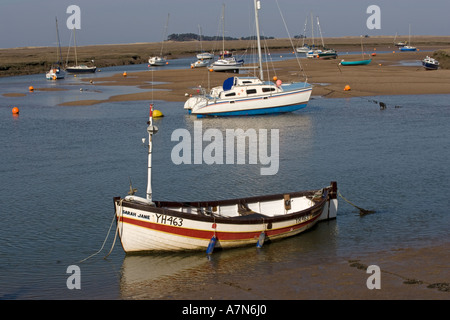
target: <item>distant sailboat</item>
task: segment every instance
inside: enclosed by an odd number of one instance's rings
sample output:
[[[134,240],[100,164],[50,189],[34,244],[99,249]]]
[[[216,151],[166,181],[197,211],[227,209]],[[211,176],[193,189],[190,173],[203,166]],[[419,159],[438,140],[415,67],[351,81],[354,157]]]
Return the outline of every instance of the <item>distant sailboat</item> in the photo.
[[[320,26],[319,17],[317,17],[317,24],[319,31],[321,39],[322,45],[322,49],[314,48],[311,50],[306,54],[307,58],[312,58],[331,59],[336,59],[338,55],[336,50],[332,49],[325,48],[325,47],[321,30]]]
[[[339,65],[346,66],[365,65],[369,65],[372,60],[373,59],[365,59],[364,54],[363,44],[362,40],[363,38],[361,35],[361,48],[362,60],[345,61],[344,58],[339,64]]]
[[[298,53],[301,55],[306,57],[307,51],[308,53],[311,49],[311,47],[309,45],[305,44],[306,34],[307,21],[308,19],[306,17],[304,29],[302,36],[303,41],[302,42],[302,46],[296,48],[297,53]]]
[[[52,80],[63,79],[65,75],[65,73],[61,68],[62,60],[62,56],[59,37],[58,24],[57,18],[55,16],[56,24],[57,45],[58,46],[57,53],[57,61],[46,74],[46,79],[48,80]]]
[[[83,64],[79,65],[78,66],[77,50],[76,37],[75,32],[75,28],[73,28],[74,45],[75,57],[75,65],[73,66],[67,66],[67,62],[66,65],[66,71],[69,73],[95,73],[96,69],[96,66],[88,66]],[[90,61],[94,62],[93,60]],[[70,46],[69,49],[70,51]]]
[[[163,66],[167,64],[167,61],[165,57],[163,57],[163,54],[164,42],[167,36],[167,32],[170,14],[168,14],[166,24],[164,29],[163,38],[161,42],[161,47],[160,54],[161,55],[157,56],[150,57],[148,61],[150,66]]]
[[[200,25],[198,26],[199,30],[200,54],[199,52],[196,56],[198,60],[195,62],[191,64],[191,68],[205,67],[209,65],[211,60],[215,57],[213,53],[203,51],[202,44],[202,34]]]
[[[244,63],[244,59],[236,59],[230,51],[225,50],[225,38],[224,34],[225,24],[224,18],[225,4],[223,4],[222,11],[222,35],[223,39],[222,44],[222,52],[221,52],[218,60],[213,63],[208,67],[214,71],[229,72],[238,72],[240,68]]]
[[[402,47],[400,47],[400,51],[415,51],[418,49],[415,47],[410,45],[411,43],[411,25],[409,25],[409,36],[408,45],[406,45]]]

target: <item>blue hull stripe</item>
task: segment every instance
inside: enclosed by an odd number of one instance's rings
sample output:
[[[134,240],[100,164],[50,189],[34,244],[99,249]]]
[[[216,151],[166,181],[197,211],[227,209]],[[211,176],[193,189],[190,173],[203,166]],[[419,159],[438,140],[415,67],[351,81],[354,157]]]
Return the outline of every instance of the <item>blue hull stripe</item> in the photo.
[[[307,102],[302,104],[298,104],[294,105],[284,106],[268,108],[257,109],[238,111],[223,112],[204,114],[197,114],[197,118],[209,117],[213,116],[230,116],[253,115],[276,114],[295,111],[307,107]]]

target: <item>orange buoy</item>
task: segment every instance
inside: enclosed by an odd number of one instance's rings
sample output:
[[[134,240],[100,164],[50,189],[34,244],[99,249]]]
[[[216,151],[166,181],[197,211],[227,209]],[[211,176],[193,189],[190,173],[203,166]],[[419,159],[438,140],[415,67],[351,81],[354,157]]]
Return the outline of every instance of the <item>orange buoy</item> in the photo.
[[[125,72],[127,71],[123,72],[123,76],[126,77],[127,76],[127,72]]]
[[[168,63],[170,62],[166,62],[166,65],[170,64]]]
[[[278,80],[277,76],[274,76],[273,79],[273,81],[277,81]]]
[[[15,107],[13,107],[12,110],[12,114],[17,115],[19,114],[19,108]]]
[[[351,89],[349,85],[347,85],[344,87],[344,91],[350,91]]]
[[[376,56],[376,53],[375,52],[370,55],[375,56]]]
[[[29,91],[32,92],[34,91],[34,87],[33,86],[29,86]]]

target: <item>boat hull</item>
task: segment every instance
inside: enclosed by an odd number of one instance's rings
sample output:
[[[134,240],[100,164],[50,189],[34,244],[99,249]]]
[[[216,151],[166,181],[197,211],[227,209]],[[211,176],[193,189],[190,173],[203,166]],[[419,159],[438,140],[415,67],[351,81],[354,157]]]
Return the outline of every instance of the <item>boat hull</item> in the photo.
[[[228,248],[255,245],[263,232],[267,242],[297,235],[313,227],[318,221],[336,218],[337,206],[336,192],[329,187],[324,189],[319,199],[311,200],[311,198],[318,190],[288,194],[293,208],[285,214],[276,214],[281,210],[285,210],[286,195],[278,195],[209,202],[193,203],[183,203],[155,202],[155,206],[118,198],[114,199],[118,231],[124,251],[128,253],[146,251],[173,251],[206,250],[210,244],[212,237],[216,242],[214,248]],[[232,207],[244,204],[251,214],[234,217],[226,216]],[[207,211],[212,208],[216,208],[216,213],[211,215],[194,213],[197,208]],[[258,207],[263,209],[266,215],[259,214],[254,211]],[[302,210],[294,211],[296,206]]]
[[[400,47],[400,51],[407,51],[411,52],[413,51],[417,51],[417,48],[413,47],[403,46],[405,47]]]
[[[157,57],[150,57],[148,61],[150,66],[163,66],[167,64],[167,60],[163,58]]]
[[[64,71],[63,71],[59,68],[53,68],[48,72],[46,74],[46,79],[49,80],[53,80],[64,79],[65,75]]]
[[[423,67],[427,70],[436,70],[440,67],[438,65],[426,63],[423,63]]]
[[[373,60],[371,59],[367,60],[351,61],[344,61],[344,60],[340,62],[340,65],[347,66],[364,65],[368,65]]]
[[[96,67],[68,67],[64,70],[69,73],[74,73],[78,74],[83,73],[95,73],[96,71]]]
[[[202,107],[192,109],[190,114],[195,115],[199,118],[204,117],[240,116],[247,115],[260,115],[285,113],[299,110],[306,107],[312,92],[312,86],[308,85],[298,87],[291,90],[288,89],[296,84],[282,86],[286,89],[283,92],[270,95],[250,97],[243,99],[227,100],[223,101],[219,100],[206,100]]]

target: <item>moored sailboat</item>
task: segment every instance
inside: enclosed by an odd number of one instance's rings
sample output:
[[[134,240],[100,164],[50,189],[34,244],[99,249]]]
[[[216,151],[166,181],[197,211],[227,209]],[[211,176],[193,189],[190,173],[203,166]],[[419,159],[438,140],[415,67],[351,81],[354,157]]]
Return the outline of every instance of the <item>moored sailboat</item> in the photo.
[[[161,47],[160,54],[156,56],[153,56],[149,58],[148,62],[150,66],[163,66],[167,64],[167,60],[163,55],[164,42],[166,38],[167,34],[168,24],[170,15],[169,13],[167,19],[163,34],[163,38],[161,42]]]
[[[361,35],[361,51],[362,59],[360,60],[355,60],[347,61],[343,59],[339,64],[339,65],[346,66],[367,65],[371,63],[372,59],[365,59],[364,54],[363,42],[362,41],[363,37]]]
[[[64,79],[65,75],[64,69],[63,71],[61,67],[62,61],[62,56],[60,42],[59,38],[58,23],[57,19],[55,16],[56,26],[57,48],[57,61],[46,74],[46,79],[49,80],[53,80]]]
[[[312,86],[306,82],[298,82],[287,84],[283,84],[281,80],[277,79],[275,83],[270,81],[264,81],[262,65],[262,57],[259,31],[258,10],[260,10],[260,1],[254,0],[255,12],[255,18],[257,37],[258,61],[259,77],[231,77],[225,80],[222,86],[212,88],[210,92],[191,97],[185,103],[184,107],[189,113],[198,117],[213,116],[232,116],[251,115],[274,114],[294,111],[306,107],[312,92]]]
[[[219,55],[219,59],[213,62],[208,68],[213,71],[226,72],[235,72],[239,73],[239,69],[243,66],[245,60],[241,59],[237,59],[231,52],[225,49],[225,34],[224,36],[225,29],[225,21],[224,17],[225,9],[225,4],[223,4],[222,9],[222,50]]]
[[[75,59],[75,65],[71,66],[68,66],[66,62],[66,66],[65,70],[69,73],[95,73],[96,69],[96,66],[89,66],[82,64],[78,65],[77,48],[75,30],[75,28],[73,28],[74,45]],[[91,62],[95,62],[92,59]]]
[[[409,25],[409,35],[408,44],[400,47],[400,51],[417,51],[417,48],[413,46],[410,45],[411,41],[411,25]]]

